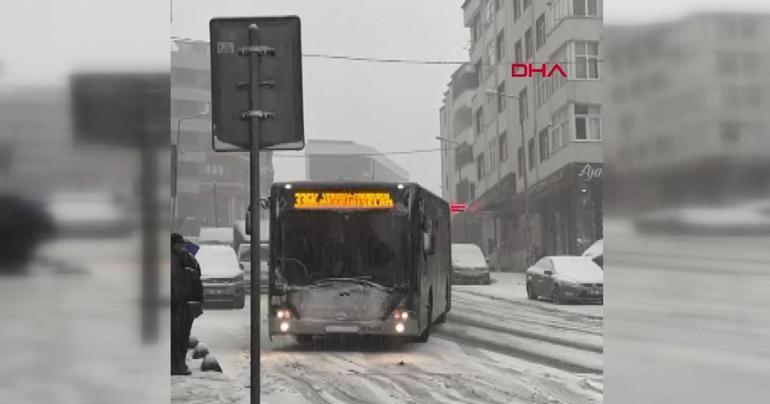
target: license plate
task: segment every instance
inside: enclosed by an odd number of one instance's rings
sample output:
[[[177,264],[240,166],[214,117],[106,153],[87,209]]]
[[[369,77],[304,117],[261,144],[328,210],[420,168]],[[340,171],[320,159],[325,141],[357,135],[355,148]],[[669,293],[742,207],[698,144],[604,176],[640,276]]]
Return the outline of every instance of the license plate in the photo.
[[[211,290],[210,289],[209,294],[216,295],[220,295],[225,294],[226,290],[216,289],[215,290]]]
[[[591,290],[593,291],[589,291],[589,294],[594,295],[601,295],[601,291],[595,290]]]
[[[358,333],[360,327],[353,325],[326,325],[325,329],[327,333]]]

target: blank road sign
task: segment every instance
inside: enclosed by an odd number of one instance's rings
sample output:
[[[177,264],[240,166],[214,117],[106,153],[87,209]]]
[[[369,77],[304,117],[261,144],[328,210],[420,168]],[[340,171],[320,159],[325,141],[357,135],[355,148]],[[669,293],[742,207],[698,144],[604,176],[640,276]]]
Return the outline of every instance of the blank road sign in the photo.
[[[210,21],[211,58],[212,128],[213,136],[220,141],[248,150],[250,144],[249,119],[242,119],[242,114],[251,109],[249,98],[250,88],[251,57],[243,54],[242,50],[250,46],[248,28],[252,23],[258,26],[260,39],[257,45],[275,48],[274,55],[259,56],[260,74],[258,86],[260,102],[254,109],[275,114],[271,119],[261,119],[260,132],[260,148],[265,149],[298,150],[304,147],[303,105],[302,98],[302,61],[299,18],[295,16],[281,17],[216,18]]]

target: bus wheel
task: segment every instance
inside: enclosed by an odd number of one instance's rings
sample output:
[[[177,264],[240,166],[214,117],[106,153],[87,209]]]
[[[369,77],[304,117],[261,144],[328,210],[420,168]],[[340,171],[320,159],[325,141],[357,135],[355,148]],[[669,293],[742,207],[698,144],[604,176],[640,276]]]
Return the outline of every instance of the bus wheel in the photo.
[[[428,308],[428,322],[425,329],[421,335],[416,338],[417,342],[424,343],[428,341],[430,334],[433,318],[432,320],[433,304],[432,294],[431,292],[430,300]]]
[[[446,287],[445,302],[445,311],[437,318],[436,323],[439,324],[446,322],[448,312],[450,311],[451,305],[451,287],[449,283],[448,282]]]

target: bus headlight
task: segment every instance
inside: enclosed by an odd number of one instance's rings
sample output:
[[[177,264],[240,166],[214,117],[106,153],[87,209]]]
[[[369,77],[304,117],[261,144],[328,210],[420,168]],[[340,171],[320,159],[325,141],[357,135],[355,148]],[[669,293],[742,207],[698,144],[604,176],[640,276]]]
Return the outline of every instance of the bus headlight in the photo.
[[[400,319],[403,320],[407,320],[409,317],[409,313],[405,311],[397,310],[393,312],[393,317],[398,320]]]
[[[291,312],[287,309],[279,309],[276,311],[276,315],[278,319],[287,319],[291,318]]]
[[[397,333],[403,333],[405,328],[403,323],[398,323],[395,325],[395,329]]]
[[[285,333],[286,332],[289,330],[290,326],[288,322],[281,322],[280,327],[280,331]]]

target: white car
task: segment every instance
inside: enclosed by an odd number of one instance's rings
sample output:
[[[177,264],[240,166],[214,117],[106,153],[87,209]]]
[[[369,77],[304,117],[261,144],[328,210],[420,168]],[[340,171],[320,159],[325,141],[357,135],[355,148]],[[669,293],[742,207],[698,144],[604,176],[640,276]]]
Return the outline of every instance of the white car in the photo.
[[[635,219],[635,228],[641,232],[651,232],[693,234],[751,235],[770,235],[770,199],[763,199],[737,205],[716,207],[698,207],[694,206],[678,208],[664,209],[640,215]]]
[[[251,260],[250,247],[249,243],[244,243],[239,246],[238,253],[238,257],[241,269],[244,271],[244,280],[246,292],[250,294],[251,276]],[[260,288],[262,293],[266,293],[268,289],[268,270],[269,248],[269,244],[266,242],[262,242],[260,250]]]
[[[595,242],[583,252],[582,256],[587,257],[591,259],[598,265],[603,268],[603,238]]]
[[[576,301],[586,301],[603,302],[603,270],[593,261],[589,257],[575,256],[546,256],[537,261],[534,265],[528,268],[526,272],[526,289],[528,298],[532,300],[542,297],[548,298],[554,303],[559,304]]]
[[[232,249],[234,239],[233,234],[233,229],[230,227],[205,227],[200,229],[198,237],[198,244],[218,244],[231,246]]]
[[[476,244],[452,244],[452,284],[459,284],[467,283],[474,284],[490,284],[490,272],[488,265],[481,249]]]
[[[244,273],[241,269],[235,252],[230,246],[213,244],[202,244],[195,257],[201,268],[201,278],[204,290],[204,304],[209,305],[231,305],[237,308],[244,308],[245,302]]]

